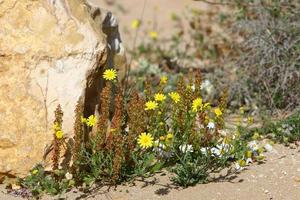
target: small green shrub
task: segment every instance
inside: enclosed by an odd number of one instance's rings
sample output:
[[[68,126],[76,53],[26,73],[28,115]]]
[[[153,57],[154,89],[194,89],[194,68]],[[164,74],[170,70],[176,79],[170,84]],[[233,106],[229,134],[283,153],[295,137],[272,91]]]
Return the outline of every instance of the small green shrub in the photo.
[[[262,130],[262,132],[268,135],[274,139],[276,141],[278,141],[287,144],[291,142],[299,141],[300,139],[300,111],[296,112],[285,119],[277,121],[277,122],[268,121]]]

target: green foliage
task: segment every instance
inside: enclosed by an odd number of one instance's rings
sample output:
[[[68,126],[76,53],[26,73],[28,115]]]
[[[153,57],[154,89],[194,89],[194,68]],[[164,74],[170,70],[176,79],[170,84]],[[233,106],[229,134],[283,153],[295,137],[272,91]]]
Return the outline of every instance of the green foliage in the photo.
[[[293,114],[285,119],[274,122],[270,121],[267,121],[266,125],[260,130],[265,134],[269,135],[271,137],[276,141],[278,141],[287,144],[290,142],[299,141],[300,139],[300,111],[298,111]]]
[[[42,166],[43,165],[37,165],[25,179],[21,180],[19,184],[23,187],[30,189],[33,196],[39,196],[45,193],[52,195],[55,195],[60,194],[65,192],[71,187],[74,185],[74,181],[71,179],[69,180],[65,178],[65,171],[63,170],[59,170],[59,169],[52,172],[46,172]]]
[[[170,179],[177,184],[181,186],[186,187],[195,185],[199,183],[203,183],[207,182],[207,179],[209,175],[209,164],[210,162],[208,161],[206,156],[201,156],[201,155],[196,157],[190,153],[185,153],[182,158],[179,158],[179,162],[175,164],[171,171],[176,175]]]

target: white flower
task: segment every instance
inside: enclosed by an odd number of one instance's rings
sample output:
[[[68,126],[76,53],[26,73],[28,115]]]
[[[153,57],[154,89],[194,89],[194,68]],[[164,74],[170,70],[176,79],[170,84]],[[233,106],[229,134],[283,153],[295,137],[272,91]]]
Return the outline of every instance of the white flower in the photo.
[[[207,155],[207,150],[208,152],[207,148],[203,147],[200,149],[200,150],[203,155]]]
[[[191,87],[192,91],[195,91],[195,85],[194,83]]]
[[[215,124],[213,122],[209,122],[207,126],[207,128],[212,129],[216,128],[215,127]]]
[[[221,154],[221,150],[218,148],[214,147],[212,148],[211,149],[211,153],[215,155],[216,156],[220,156]]]
[[[252,141],[248,143],[248,147],[253,151],[257,151],[258,150],[258,146],[256,142],[257,141]]]
[[[264,147],[267,151],[271,152],[273,149],[273,148],[268,142],[267,145],[266,143]]]
[[[235,164],[235,169],[238,171],[240,171],[244,169],[244,167],[241,167],[239,163],[237,161]]]
[[[203,81],[201,85],[201,89],[204,90],[209,94],[211,94],[213,92],[214,88],[214,87],[211,82],[207,79]]]
[[[247,158],[246,162],[247,166],[249,163],[253,163],[253,162],[252,158]]]
[[[65,175],[65,176],[67,180],[71,180],[73,177],[74,176],[70,173],[68,171]]]
[[[181,145],[180,144],[179,149],[182,153],[193,152],[193,148],[192,145],[183,144],[185,145]]]

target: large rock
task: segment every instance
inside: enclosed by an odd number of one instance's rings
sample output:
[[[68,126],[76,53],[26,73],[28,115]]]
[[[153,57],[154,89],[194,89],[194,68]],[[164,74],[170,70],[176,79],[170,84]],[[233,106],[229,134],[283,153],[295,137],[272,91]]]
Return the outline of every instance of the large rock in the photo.
[[[81,0],[0,0],[0,176],[4,174],[16,176],[23,176],[27,174],[29,169],[42,160],[45,148],[51,144],[52,137],[52,123],[54,119],[54,111],[58,104],[61,104],[64,114],[63,130],[67,136],[71,137],[74,119],[74,110],[78,99],[82,96],[85,101],[85,115],[92,114],[99,99],[97,98],[102,84],[101,76],[104,67],[112,67],[114,63],[114,54],[120,54],[121,50],[111,46],[111,41],[107,41],[110,31],[105,34],[102,30],[102,21],[105,17],[100,9],[94,7]],[[108,21],[114,21],[113,16],[106,16]],[[114,25],[112,32],[116,32]],[[115,42],[120,39],[111,39]]]

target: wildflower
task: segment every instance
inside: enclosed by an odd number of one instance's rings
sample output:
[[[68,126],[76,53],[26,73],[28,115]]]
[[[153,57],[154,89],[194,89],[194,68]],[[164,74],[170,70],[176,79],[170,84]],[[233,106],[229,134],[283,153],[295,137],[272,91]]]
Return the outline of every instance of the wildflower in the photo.
[[[111,80],[109,81],[116,79],[117,75],[117,73],[115,69],[108,69],[104,71],[103,78],[106,80]]]
[[[96,123],[97,120],[95,116],[93,115],[89,116],[90,117],[86,120],[86,124],[90,127],[93,127]]]
[[[241,171],[239,170],[243,170],[246,165],[246,162],[243,160],[239,160],[239,161],[235,163],[235,166],[236,170]]]
[[[38,169],[36,169],[31,172],[34,176],[35,175],[38,173]]]
[[[214,129],[215,128],[215,124],[213,122],[209,122],[207,126],[208,129]]]
[[[165,139],[165,137],[164,136],[160,136],[159,140],[164,141]]]
[[[149,34],[150,38],[154,40],[156,40],[158,36],[158,33],[155,31],[151,31]]]
[[[166,76],[162,76],[160,80],[160,84],[166,84],[168,80],[168,77]]]
[[[242,105],[239,109],[241,114],[244,114],[245,113],[245,109]]]
[[[86,123],[87,121],[87,119],[82,116],[81,117],[81,121],[82,123]]]
[[[154,110],[158,107],[158,103],[154,101],[149,101],[147,102],[146,102],[145,106],[146,106],[145,110]]]
[[[139,144],[141,148],[145,148],[146,149],[153,146],[153,138],[151,134],[149,133],[147,133],[143,132],[143,134],[142,132],[138,138],[138,144]]]
[[[169,95],[172,100],[176,103],[178,103],[179,102],[181,97],[180,96],[177,92],[170,92]]]
[[[221,108],[215,108],[214,110],[214,114],[215,113],[217,117],[219,117],[223,114],[221,110],[219,109]]]
[[[253,117],[249,117],[247,118],[247,122],[249,125],[253,124],[254,120]]]
[[[192,110],[193,112],[197,112],[202,109],[202,99],[200,98],[195,98],[197,99],[193,100],[192,106]]]
[[[172,133],[168,133],[166,136],[166,143],[168,144],[172,143],[174,136]]]
[[[215,156],[219,156],[217,157],[221,156],[222,149],[221,149],[214,147],[210,149],[212,154]]]
[[[206,110],[204,109],[210,108],[210,103],[205,103],[203,107],[203,110]]]
[[[179,149],[182,153],[193,152],[193,146],[191,145],[183,144],[185,145],[181,145],[180,144]]]
[[[53,124],[53,130],[55,131],[59,131],[61,129],[59,124],[56,122]]]
[[[245,156],[247,157],[245,158],[251,158],[252,156],[252,151],[247,151]]]
[[[57,139],[59,139],[63,138],[64,133],[62,133],[64,132],[60,130],[58,131],[57,131],[55,135],[56,135]]]
[[[65,176],[67,180],[71,180],[73,177],[74,176],[70,173],[68,171],[65,175]]]
[[[154,99],[155,97],[155,101],[163,101],[167,98],[166,97],[164,94],[158,93],[156,95],[155,93]]]
[[[135,29],[139,28],[141,24],[141,21],[137,19],[134,19],[133,21],[132,19],[131,26],[134,30]]]
[[[172,140],[174,136],[172,133],[168,133],[166,137],[167,140]]]
[[[247,166],[249,163],[253,163],[253,162],[252,158],[247,158],[246,161]]]
[[[257,151],[258,150],[258,146],[256,142],[257,141],[252,141],[248,143],[248,147],[253,151]]]
[[[252,137],[253,140],[256,140],[260,138],[260,136],[258,132],[255,132]]]

